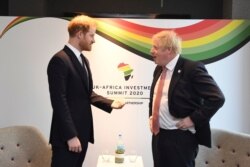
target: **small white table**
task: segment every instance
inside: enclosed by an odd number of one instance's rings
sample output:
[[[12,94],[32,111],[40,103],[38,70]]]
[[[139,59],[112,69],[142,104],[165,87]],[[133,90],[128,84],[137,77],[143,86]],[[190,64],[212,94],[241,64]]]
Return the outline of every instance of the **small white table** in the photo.
[[[109,156],[108,159],[110,160],[106,161],[104,160],[101,154],[98,158],[97,167],[143,167],[143,161],[141,156],[137,156],[136,161],[134,162],[130,162],[129,157],[129,155],[126,155],[123,163],[115,163],[115,156],[113,155],[107,155]]]

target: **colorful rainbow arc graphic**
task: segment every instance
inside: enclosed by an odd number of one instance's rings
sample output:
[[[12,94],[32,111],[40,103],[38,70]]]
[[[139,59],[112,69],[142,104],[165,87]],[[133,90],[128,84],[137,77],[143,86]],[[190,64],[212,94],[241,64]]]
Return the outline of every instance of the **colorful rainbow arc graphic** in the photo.
[[[206,63],[210,63],[221,59],[228,56],[249,42],[250,38],[250,20],[202,20],[199,22],[185,27],[175,28],[175,31],[181,36],[183,40],[182,45],[182,56],[196,61],[198,60],[202,61]],[[138,24],[121,19],[114,19],[97,19],[98,25],[97,34],[118,45],[146,59],[151,60],[150,52],[151,44],[151,39],[152,35],[164,29],[163,28],[151,27]],[[16,25],[21,23],[36,18],[32,17],[17,17],[11,22],[10,22],[0,35],[0,39],[10,29]],[[61,18],[66,20],[70,20],[72,18]]]

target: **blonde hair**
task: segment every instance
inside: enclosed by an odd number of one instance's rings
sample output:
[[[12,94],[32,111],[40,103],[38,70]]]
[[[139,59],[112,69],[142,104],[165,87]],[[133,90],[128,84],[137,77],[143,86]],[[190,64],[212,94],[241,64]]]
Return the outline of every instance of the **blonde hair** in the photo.
[[[79,15],[75,17],[69,22],[68,26],[68,30],[70,37],[76,36],[75,35],[76,33],[80,31],[82,31],[84,33],[88,32],[88,31],[90,27],[95,28],[97,27],[97,25],[96,21],[92,18],[85,15]]]
[[[152,39],[155,40],[157,40],[160,48],[165,49],[169,48],[173,50],[172,51],[176,54],[180,54],[181,52],[181,45],[182,41],[181,37],[176,34],[173,30],[166,30],[162,31],[157,33],[158,34],[153,35]]]

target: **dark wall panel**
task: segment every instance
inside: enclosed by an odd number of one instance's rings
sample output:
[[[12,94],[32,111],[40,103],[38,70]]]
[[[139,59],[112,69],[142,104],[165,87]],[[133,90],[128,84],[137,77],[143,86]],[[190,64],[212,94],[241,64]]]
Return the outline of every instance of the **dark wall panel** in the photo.
[[[1,12],[6,13],[6,12],[10,15],[19,15],[42,16],[53,16],[60,17],[67,16],[71,14],[82,12],[88,14],[97,14],[105,16],[105,14],[111,16],[111,15],[119,17],[125,15],[140,16],[145,15],[146,17],[150,14],[150,17],[155,14],[161,14],[159,18],[180,18],[203,19],[218,19],[223,18],[223,0],[208,0],[204,1],[200,0],[27,0],[23,1],[19,0],[0,0],[1,5]],[[8,4],[9,6],[5,8]]]
[[[46,15],[46,11],[45,0],[9,0],[9,15],[14,16],[42,16]]]
[[[0,15],[5,16],[9,15],[8,14],[8,7],[9,9],[8,4],[8,0],[0,0]]]
[[[190,15],[190,18],[197,19],[216,18],[218,19],[223,17],[223,0],[208,0],[204,1],[200,0],[164,0],[163,6],[164,7],[159,10],[159,13],[162,13],[176,15]]]
[[[75,12],[96,13],[112,13],[133,14],[138,14],[157,13],[157,9],[158,10],[160,5],[160,1],[152,0],[101,0],[93,0],[89,1],[85,0],[73,0],[69,1],[61,0],[52,0],[54,1],[47,0],[48,8],[48,14],[51,15],[62,15],[65,13]]]

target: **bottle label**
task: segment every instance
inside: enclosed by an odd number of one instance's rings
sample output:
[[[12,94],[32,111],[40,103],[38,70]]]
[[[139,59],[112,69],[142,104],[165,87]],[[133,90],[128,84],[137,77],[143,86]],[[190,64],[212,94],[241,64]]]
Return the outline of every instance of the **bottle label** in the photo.
[[[118,145],[117,148],[117,150],[125,150],[125,149],[124,145]]]

